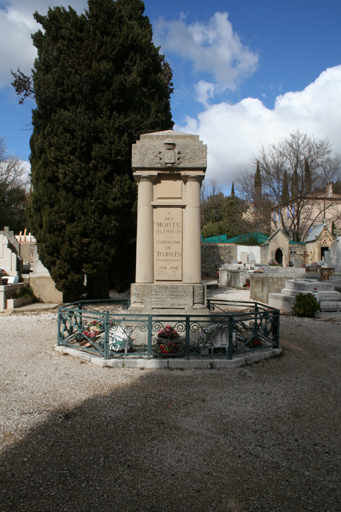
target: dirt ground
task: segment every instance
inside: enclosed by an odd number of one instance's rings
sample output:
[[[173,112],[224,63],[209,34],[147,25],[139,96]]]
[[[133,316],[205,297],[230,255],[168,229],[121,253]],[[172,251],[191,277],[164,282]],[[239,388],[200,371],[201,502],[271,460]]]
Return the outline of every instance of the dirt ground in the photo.
[[[232,370],[187,370],[183,371],[98,368],[52,351],[56,336],[56,315],[51,313],[7,316],[0,318],[1,383],[0,394],[0,512],[109,511],[191,512],[196,511],[317,511],[341,511],[340,464],[341,460],[340,411],[341,322],[281,317],[281,344],[284,355],[254,365]]]

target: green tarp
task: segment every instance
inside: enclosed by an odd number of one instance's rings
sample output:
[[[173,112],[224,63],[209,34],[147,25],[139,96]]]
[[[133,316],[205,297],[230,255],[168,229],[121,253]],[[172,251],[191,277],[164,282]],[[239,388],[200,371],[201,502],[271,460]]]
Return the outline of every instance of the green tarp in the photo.
[[[256,240],[259,245],[266,241],[270,236],[257,231],[253,232],[241,235],[228,239],[226,235],[227,234],[207,238],[202,240],[203,243],[229,243],[233,244],[244,243],[251,237]]]

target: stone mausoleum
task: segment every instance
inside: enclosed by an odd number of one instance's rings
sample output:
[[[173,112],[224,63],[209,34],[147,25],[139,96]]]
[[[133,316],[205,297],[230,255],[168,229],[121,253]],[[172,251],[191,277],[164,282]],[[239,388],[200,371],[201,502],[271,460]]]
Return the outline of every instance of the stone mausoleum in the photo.
[[[201,184],[204,178],[207,164],[207,147],[200,141],[198,136],[185,133],[168,130],[166,131],[143,134],[132,148],[132,163],[133,173],[138,186],[137,240],[136,259],[136,281],[131,286],[131,310],[144,313],[161,311],[188,313],[205,308],[205,292],[201,280],[200,192]]]

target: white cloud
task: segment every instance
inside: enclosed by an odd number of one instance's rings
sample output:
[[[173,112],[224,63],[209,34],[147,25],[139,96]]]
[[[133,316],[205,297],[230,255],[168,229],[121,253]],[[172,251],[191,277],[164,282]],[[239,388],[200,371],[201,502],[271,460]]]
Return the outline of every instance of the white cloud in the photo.
[[[161,45],[163,52],[179,54],[183,59],[192,62],[195,71],[210,73],[222,89],[227,88],[234,89],[240,79],[254,72],[258,64],[258,56],[243,46],[237,34],[233,32],[232,26],[228,18],[228,13],[217,12],[207,23],[197,22],[186,25],[184,18],[168,21],[161,17],[154,25],[154,38],[156,45]]]
[[[201,80],[195,85],[196,99],[201,103],[207,108],[209,105],[209,99],[212,98],[217,87],[215,84],[206,82],[207,81]]]
[[[46,14],[48,8],[51,4],[50,0],[9,0],[2,9],[0,7],[0,52],[1,56],[0,65],[0,88],[4,87],[9,85],[13,78],[10,73],[11,68],[14,72],[19,67],[25,74],[29,74],[36,56],[36,50],[32,43],[31,34],[37,31],[41,27],[34,21],[33,14],[36,10],[41,14]],[[87,0],[59,0],[58,5],[71,6],[79,12],[82,12],[87,6]]]
[[[252,160],[258,153],[262,145],[266,146],[278,138],[285,137],[297,129],[317,137],[328,137],[335,152],[341,152],[341,65],[326,70],[312,83],[302,91],[290,92],[277,97],[273,110],[267,109],[259,99],[247,98],[236,104],[230,104],[225,102],[207,107],[197,118],[187,118],[186,126],[176,126],[175,129],[199,134],[202,141],[208,145],[208,164],[207,177],[217,179],[225,186],[229,186],[241,170],[252,168]]]

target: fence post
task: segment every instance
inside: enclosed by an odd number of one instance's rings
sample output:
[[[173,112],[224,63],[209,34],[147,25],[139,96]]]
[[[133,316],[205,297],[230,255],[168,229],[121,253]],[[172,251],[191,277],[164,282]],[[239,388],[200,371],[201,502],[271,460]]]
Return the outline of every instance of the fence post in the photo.
[[[60,308],[58,308],[58,317],[57,334],[57,346],[61,345],[60,344],[61,339],[60,326]]]
[[[259,308],[257,303],[255,303],[255,321],[254,334],[259,334],[259,329],[258,320]]]
[[[105,314],[105,334],[104,353],[104,357],[105,359],[109,359],[109,315],[108,310]]]
[[[77,322],[78,320],[78,324],[81,328],[82,326],[83,317],[82,313],[83,307],[81,303],[79,303],[78,306],[78,310],[79,314],[77,315],[78,317]],[[72,330],[73,332],[73,328],[72,326]]]
[[[186,330],[185,349],[185,357],[187,360],[191,357],[189,357],[190,353],[190,317],[188,316],[186,316]]]
[[[229,315],[229,323],[228,342],[228,357],[231,361],[233,357],[233,334],[234,318],[232,314],[230,317]]]
[[[150,359],[152,355],[152,315],[148,315],[148,359]]]
[[[280,314],[279,310],[276,310],[273,315],[272,326],[273,324],[273,348],[277,348],[279,347],[280,321]]]

